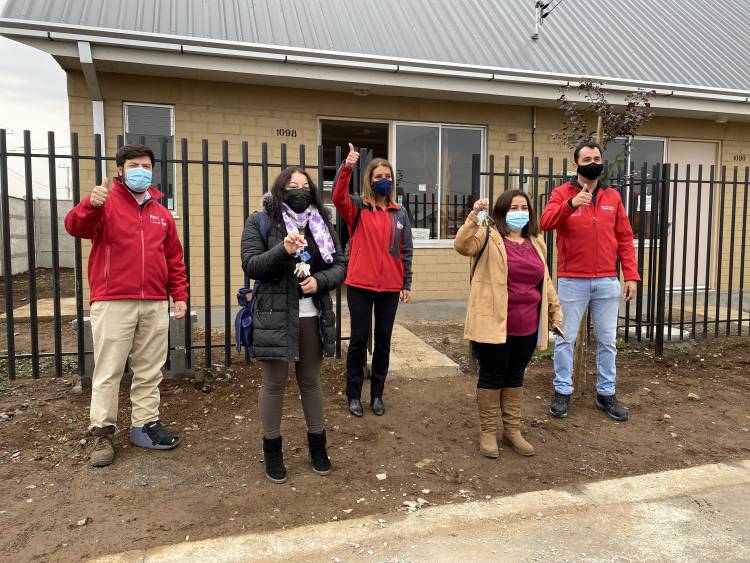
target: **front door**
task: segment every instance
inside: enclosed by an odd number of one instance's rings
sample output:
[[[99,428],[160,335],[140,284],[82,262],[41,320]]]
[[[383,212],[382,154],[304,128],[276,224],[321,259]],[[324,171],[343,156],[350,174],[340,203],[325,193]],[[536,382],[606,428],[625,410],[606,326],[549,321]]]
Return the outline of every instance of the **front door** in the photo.
[[[708,252],[709,192],[710,167],[717,164],[719,146],[718,142],[670,140],[668,151],[668,158],[674,174],[674,166],[677,165],[677,183],[676,190],[672,179],[670,196],[675,198],[670,204],[670,235],[668,259],[667,282],[675,289],[683,288],[690,289],[705,288],[708,282],[706,265]],[[702,175],[699,179],[699,169],[702,164]],[[674,248],[674,259],[672,263],[672,248]],[[674,245],[671,238],[674,237]]]

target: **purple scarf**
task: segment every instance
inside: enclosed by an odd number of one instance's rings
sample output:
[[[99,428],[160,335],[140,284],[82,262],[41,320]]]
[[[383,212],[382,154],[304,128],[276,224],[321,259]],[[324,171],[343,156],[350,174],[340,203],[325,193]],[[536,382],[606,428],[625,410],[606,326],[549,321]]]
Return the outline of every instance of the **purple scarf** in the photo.
[[[310,230],[325,263],[329,264],[333,262],[333,255],[335,252],[335,246],[328,229],[318,209],[312,206],[301,213],[294,212],[285,202],[282,206],[282,216],[288,233],[295,231],[303,232],[305,228],[309,224]]]

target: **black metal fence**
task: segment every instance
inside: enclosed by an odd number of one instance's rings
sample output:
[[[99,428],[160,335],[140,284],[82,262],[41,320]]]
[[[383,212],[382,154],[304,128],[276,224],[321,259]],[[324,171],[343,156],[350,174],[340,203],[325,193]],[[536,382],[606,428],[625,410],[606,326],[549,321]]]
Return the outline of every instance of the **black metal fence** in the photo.
[[[453,238],[471,210],[474,202],[470,193],[452,194],[445,194],[441,199],[434,194],[407,193],[403,195],[402,203],[407,211],[413,228],[429,230],[429,238],[433,239],[438,237],[438,231],[442,238]]]
[[[30,361],[32,378],[40,376],[40,358],[54,358],[53,374],[60,375],[63,371],[63,357],[76,357],[79,374],[85,373],[87,362],[93,361],[93,350],[86,349],[84,319],[83,253],[81,240],[75,239],[75,266],[74,270],[76,311],[75,349],[67,349],[63,344],[64,330],[61,311],[61,283],[56,251],[59,247],[57,196],[57,163],[67,160],[70,164],[73,203],[77,204],[90,190],[86,187],[101,184],[103,163],[114,161],[114,157],[102,155],[100,135],[94,137],[92,154],[83,154],[79,149],[79,136],[73,132],[70,137],[70,152],[57,154],[55,133],[48,133],[46,150],[32,149],[31,133],[25,131],[23,151],[8,151],[6,130],[0,130],[0,215],[2,243],[6,348],[0,352],[0,363],[4,361],[9,379],[16,379],[18,361]],[[292,160],[285,144],[280,145],[277,159],[270,158],[267,142],[260,147],[260,159],[251,160],[248,142],[240,143],[240,159],[230,159],[229,142],[221,142],[221,157],[209,158],[209,141],[200,142],[200,157],[191,157],[187,139],[182,139],[174,156],[168,155],[166,138],[156,150],[161,178],[154,178],[155,186],[171,194],[178,192],[178,208],[172,210],[180,217],[183,247],[188,279],[195,280],[196,261],[190,257],[202,250],[203,284],[203,343],[197,343],[190,314],[185,319],[185,342],[170,342],[170,351],[185,350],[187,367],[193,365],[194,352],[202,351],[202,364],[209,367],[212,363],[215,349],[223,351],[223,365],[231,365],[234,345],[232,330],[235,296],[232,274],[240,273],[239,248],[231,248],[230,242],[233,229],[241,229],[250,213],[250,198],[267,192],[276,173],[287,166],[299,166],[309,171],[323,192],[325,200],[330,201],[330,194],[323,187],[330,184],[342,159],[343,147],[336,147],[335,162],[325,163],[323,146],[310,151],[302,144]],[[53,351],[40,352],[39,322],[34,251],[36,246],[33,210],[33,162],[46,159],[48,165],[45,180],[50,184],[51,238],[54,260],[52,269],[53,335]],[[28,270],[26,274],[30,309],[28,350],[19,352],[16,347],[16,307],[18,303],[13,288],[11,236],[9,213],[9,163],[14,158],[24,163],[26,243],[28,249]],[[223,334],[220,342],[215,342],[211,329],[213,325],[212,275],[212,242],[215,235],[211,228],[211,205],[220,198],[221,203],[223,262]],[[341,341],[347,339],[341,332],[341,288],[336,291],[337,355],[341,356]],[[201,210],[197,213],[191,201],[191,186],[200,186]],[[195,233],[191,233],[191,220],[202,222],[202,239],[198,245],[193,243]],[[230,216],[234,207],[241,207],[242,223],[232,224]],[[338,234],[346,239],[348,235],[342,221],[336,220]],[[360,153],[363,167],[372,157],[371,153],[364,148]],[[355,168],[352,185],[360,189],[360,168]],[[229,179],[232,171],[240,171],[239,187]],[[117,147],[124,143],[121,135],[117,140]],[[178,174],[170,173],[170,166],[176,167]],[[87,175],[91,178],[83,183],[82,177]],[[309,164],[310,155],[317,163]]]
[[[635,302],[625,306],[620,322],[626,339],[652,340],[661,355],[664,340],[743,332],[743,315],[748,201],[748,169],[679,170],[677,166],[658,165],[628,175],[618,169],[609,179],[619,190],[634,227],[639,269],[643,277]],[[100,137],[95,136],[91,150],[80,151],[78,134],[70,135],[69,152],[57,153],[55,134],[48,132],[45,149],[32,148],[31,134],[25,132],[22,150],[8,150],[6,130],[0,130],[0,215],[2,242],[6,350],[0,352],[10,380],[16,377],[18,361],[30,362],[32,377],[40,376],[40,358],[53,362],[53,374],[61,375],[65,356],[75,357],[81,375],[93,356],[85,343],[84,316],[83,251],[80,239],[75,241],[75,345],[64,331],[61,310],[61,277],[56,254],[59,244],[57,194],[59,162],[69,162],[73,201],[77,204],[102,178],[102,164],[115,160],[102,154]],[[286,144],[272,149],[264,142],[253,159],[247,141],[231,148],[227,140],[220,143],[219,151],[205,139],[191,152],[187,138],[180,141],[174,155],[168,154],[166,138],[157,149],[160,177],[154,183],[176,197],[188,279],[202,282],[203,305],[202,337],[197,339],[190,315],[185,320],[184,342],[170,342],[171,351],[184,351],[188,367],[199,352],[204,366],[211,366],[216,349],[221,350],[223,365],[231,365],[234,345],[232,331],[236,280],[242,278],[238,249],[231,246],[251,211],[251,198],[267,192],[277,171],[294,164],[307,169],[323,191],[325,202],[330,201],[330,189],[345,148],[336,147],[334,162],[325,162],[322,145],[310,150],[301,144],[291,158]],[[530,193],[539,214],[553,188],[567,180],[568,162],[557,167],[551,158],[544,170],[536,157],[528,173],[524,172],[528,162],[521,158],[517,168],[508,156],[500,168],[491,155],[483,172],[479,155],[473,157],[471,186],[438,202],[434,194],[401,194],[415,227],[429,229],[433,238],[439,232],[453,236],[482,190],[491,200],[502,191],[518,187]],[[16,347],[16,299],[11,268],[12,256],[9,214],[9,163],[23,162],[26,203],[25,231],[28,261],[29,338],[22,351]],[[48,351],[40,351],[35,248],[37,244],[33,210],[34,164],[46,163],[44,178],[49,185],[51,243],[53,250],[52,285],[52,328]],[[336,292],[337,354],[341,355],[341,289]],[[223,335],[212,336],[214,304],[222,311]],[[371,151],[361,150],[361,168],[355,168],[352,186],[361,186],[360,171],[372,157]],[[216,264],[211,249],[221,249],[223,271],[212,277]],[[555,265],[554,233],[547,233],[549,264]],[[219,278],[222,285],[220,304],[212,301],[212,286]],[[336,227],[344,240],[349,236],[339,220]],[[211,226],[220,216],[221,228]],[[221,209],[212,215],[211,207]]]
[[[666,164],[646,165],[627,174],[623,168],[605,163],[608,177],[604,182],[618,190],[633,229],[635,250],[641,279],[635,301],[625,304],[620,316],[620,327],[624,340],[653,341],[657,356],[663,355],[664,341],[735,334],[741,335],[750,323],[750,306],[745,297],[747,250],[748,193],[750,182],[750,167],[684,166]],[[489,157],[489,167],[482,171],[480,155],[473,155],[472,200],[484,194],[492,201],[502,192],[515,188],[523,189],[531,196],[536,212],[540,216],[553,188],[573,178],[568,172],[567,159],[558,168],[551,158],[543,168],[538,157],[533,160],[530,172],[524,172],[524,158],[520,159],[517,169],[506,155],[503,167],[496,167],[494,155]],[[554,266],[556,258],[555,232],[547,232],[548,263]]]

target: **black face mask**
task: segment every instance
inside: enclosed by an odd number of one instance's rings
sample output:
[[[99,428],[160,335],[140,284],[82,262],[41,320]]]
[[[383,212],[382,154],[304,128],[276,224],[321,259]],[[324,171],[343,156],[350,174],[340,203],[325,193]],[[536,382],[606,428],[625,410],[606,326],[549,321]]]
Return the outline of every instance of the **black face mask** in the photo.
[[[312,201],[312,195],[309,189],[298,188],[286,190],[284,197],[284,201],[295,213],[301,213],[309,207]]]
[[[577,171],[580,175],[589,180],[596,180],[601,174],[603,170],[603,164],[593,162],[583,166],[578,166]]]

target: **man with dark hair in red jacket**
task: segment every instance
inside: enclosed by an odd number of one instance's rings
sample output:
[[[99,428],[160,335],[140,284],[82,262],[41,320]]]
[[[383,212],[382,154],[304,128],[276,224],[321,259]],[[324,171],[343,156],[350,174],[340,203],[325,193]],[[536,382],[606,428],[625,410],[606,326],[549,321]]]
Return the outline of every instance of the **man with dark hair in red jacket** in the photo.
[[[617,399],[615,393],[616,367],[616,342],[620,296],[627,302],[634,298],[640,278],[633,245],[633,233],[618,191],[601,183],[599,179],[603,169],[601,147],[591,140],[580,144],[575,150],[574,158],[577,168],[577,178],[554,189],[541,217],[542,230],[557,230],[558,270],[558,294],[563,313],[564,336],[556,338],[554,358],[554,397],[550,407],[550,415],[561,418],[567,417],[569,399],[572,391],[573,352],[581,319],[588,305],[597,341],[597,394],[596,405],[612,418],[619,421],[628,420],[628,411]],[[625,288],[622,292],[616,268],[618,257],[622,267]]]
[[[151,186],[154,153],[145,145],[125,145],[116,152],[117,176],[109,189],[107,177],[65,217],[65,228],[71,236],[92,240],[92,246],[88,264],[91,324],[94,344],[94,366],[90,412],[90,431],[96,437],[90,459],[92,465],[99,467],[111,464],[115,453],[111,437],[116,430],[120,382],[128,356],[133,374],[131,389],[132,416],[130,440],[134,445],[155,449],[170,449],[179,445],[179,438],[160,424],[159,415],[161,370],[166,361],[169,324],[168,297],[172,296],[176,319],[183,319],[187,311],[188,288],[182,249],[172,214],[157,201],[164,195]]]

